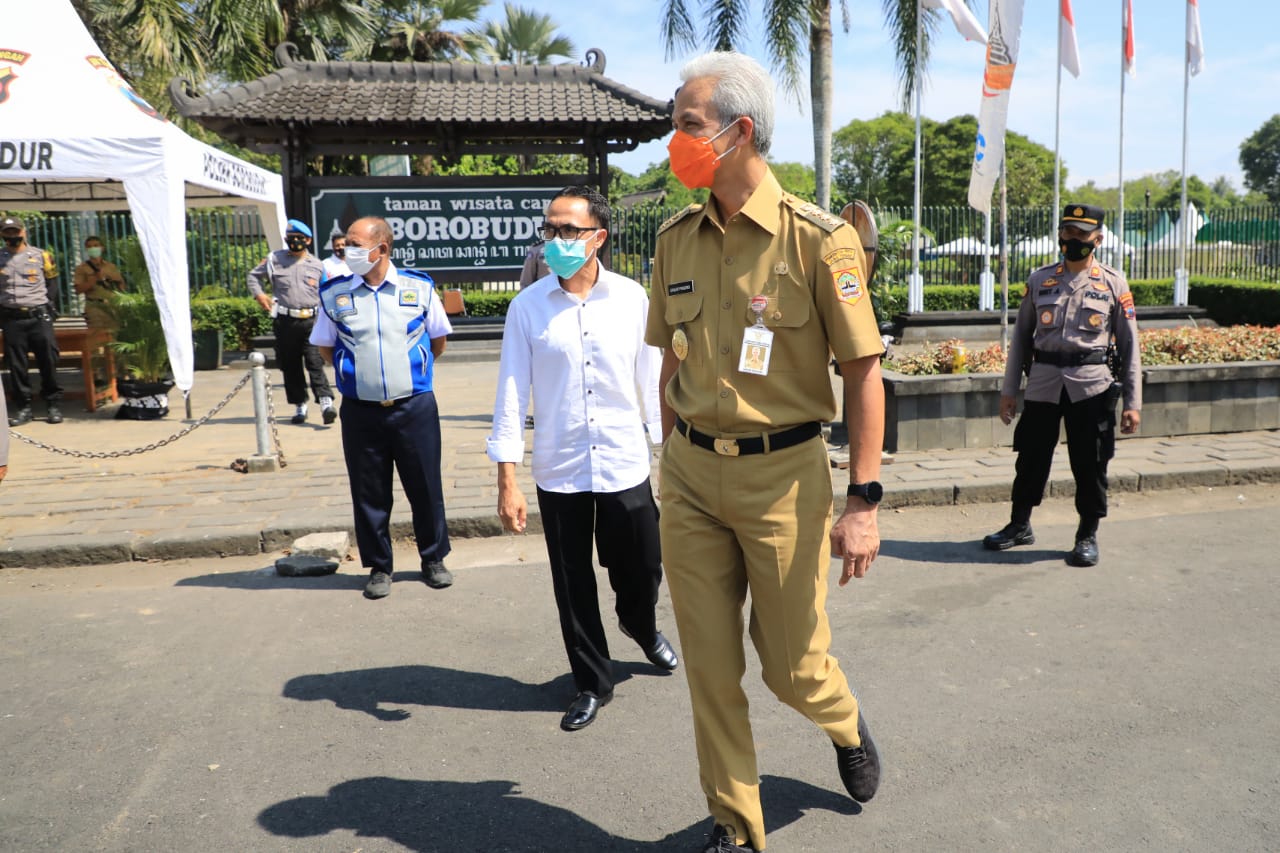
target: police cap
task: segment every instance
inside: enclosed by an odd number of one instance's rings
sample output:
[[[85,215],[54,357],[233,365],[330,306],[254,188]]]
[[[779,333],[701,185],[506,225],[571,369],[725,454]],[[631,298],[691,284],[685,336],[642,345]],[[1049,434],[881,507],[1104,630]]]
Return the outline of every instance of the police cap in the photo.
[[[25,225],[22,220],[15,217],[10,216],[0,219],[0,231],[11,230],[25,230]]]
[[[299,233],[309,238],[313,236],[311,228],[299,220],[295,219],[289,219],[286,225],[286,233]]]
[[[1104,211],[1101,207],[1087,204],[1067,204],[1062,213],[1062,218],[1060,222],[1060,228],[1070,225],[1082,231],[1090,232],[1095,230],[1103,225]]]

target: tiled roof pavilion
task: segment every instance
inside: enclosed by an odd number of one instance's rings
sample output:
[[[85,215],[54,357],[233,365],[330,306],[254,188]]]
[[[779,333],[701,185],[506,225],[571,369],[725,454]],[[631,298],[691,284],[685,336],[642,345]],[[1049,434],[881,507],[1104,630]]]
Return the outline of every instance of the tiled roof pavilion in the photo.
[[[185,80],[173,80],[169,93],[179,112],[229,140],[254,150],[284,154],[287,183],[296,183],[301,165],[317,155],[384,154],[429,154],[446,157],[467,154],[579,153],[588,156],[594,177],[606,175],[606,153],[626,151],[670,132],[670,102],[643,95],[604,76],[605,55],[595,48],[586,52],[586,65],[493,65],[464,62],[318,62],[298,60],[292,44],[282,44],[275,50],[279,69],[258,79],[203,96],[194,95]]]

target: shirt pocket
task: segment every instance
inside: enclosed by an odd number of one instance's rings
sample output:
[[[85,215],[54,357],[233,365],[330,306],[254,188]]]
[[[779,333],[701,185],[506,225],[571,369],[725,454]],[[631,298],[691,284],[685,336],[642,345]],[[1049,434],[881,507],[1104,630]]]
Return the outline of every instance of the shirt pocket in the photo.
[[[709,345],[706,341],[705,321],[702,315],[703,307],[703,294],[696,292],[667,297],[664,310],[664,319],[673,336],[682,329],[687,340],[688,354],[685,360],[692,361],[700,361],[702,353],[708,349]],[[671,345],[669,341],[665,346],[669,349]]]
[[[1046,301],[1035,305],[1035,316],[1036,328],[1045,331],[1059,328],[1062,324],[1062,306],[1055,301]]]
[[[761,318],[765,325],[774,335],[769,372],[801,370],[814,363],[825,364],[829,357],[825,336],[805,327],[809,325],[813,314],[813,302],[808,284],[787,276],[777,277],[776,291],[766,294],[768,302]],[[748,301],[745,316],[747,326],[755,325],[756,316]]]
[[[1086,338],[1103,334],[1110,330],[1110,312],[1087,304],[1082,306],[1077,316],[1076,327]]]

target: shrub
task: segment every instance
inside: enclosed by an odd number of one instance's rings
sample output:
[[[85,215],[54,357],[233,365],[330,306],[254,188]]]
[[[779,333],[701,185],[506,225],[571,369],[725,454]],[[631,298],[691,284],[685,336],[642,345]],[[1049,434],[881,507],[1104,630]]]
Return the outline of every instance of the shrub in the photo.
[[[475,317],[497,317],[506,316],[507,306],[519,291],[466,291],[463,296],[468,316]]]
[[[272,334],[272,319],[252,297],[235,297],[225,296],[226,291],[219,288],[203,288],[200,296],[211,290],[221,291],[224,295],[219,298],[196,298],[191,301],[192,324],[194,329],[222,329],[227,348],[241,350],[252,349],[252,337]]]

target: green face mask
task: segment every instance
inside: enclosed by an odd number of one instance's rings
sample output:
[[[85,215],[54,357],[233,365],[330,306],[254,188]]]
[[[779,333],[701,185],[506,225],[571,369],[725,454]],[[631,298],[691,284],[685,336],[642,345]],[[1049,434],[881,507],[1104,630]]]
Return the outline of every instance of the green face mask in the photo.
[[[87,256],[92,259],[100,259],[103,253],[103,247],[91,247],[86,249]]]

